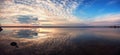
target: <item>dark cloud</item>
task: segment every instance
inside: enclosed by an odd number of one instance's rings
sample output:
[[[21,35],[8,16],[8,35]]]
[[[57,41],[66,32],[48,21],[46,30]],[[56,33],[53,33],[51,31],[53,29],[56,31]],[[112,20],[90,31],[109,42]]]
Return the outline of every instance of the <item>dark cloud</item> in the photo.
[[[4,2],[4,0],[0,0],[0,3]]]
[[[26,15],[19,15],[19,17],[17,18],[20,23],[34,23],[39,19],[37,18],[32,16]]]
[[[0,9],[4,6],[2,5],[4,2],[4,0],[0,0]],[[0,12],[1,12],[1,11],[0,10]]]

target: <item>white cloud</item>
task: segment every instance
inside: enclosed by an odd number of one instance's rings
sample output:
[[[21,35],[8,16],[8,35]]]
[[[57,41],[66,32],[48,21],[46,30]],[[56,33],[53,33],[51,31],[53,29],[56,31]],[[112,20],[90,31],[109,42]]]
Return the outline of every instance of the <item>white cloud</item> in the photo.
[[[120,20],[120,14],[107,14],[109,15],[100,16],[95,18],[95,21],[101,21],[112,22]]]
[[[108,15],[99,16],[95,18],[94,19],[89,25],[109,25],[107,26],[112,25],[120,25],[120,14],[106,14]]]
[[[111,2],[110,0],[107,4],[107,5],[111,5],[117,3],[119,1],[113,0]]]
[[[4,0],[5,1],[1,4],[0,5],[0,14],[3,14],[1,15],[0,16],[0,18],[4,18],[6,19],[2,21],[2,22],[8,19],[10,21],[5,23],[18,23],[17,19],[18,17],[18,15],[31,15],[38,18],[38,21],[35,22],[39,22],[41,24],[46,25],[44,24],[49,25],[65,25],[63,24],[68,25],[66,24],[71,25],[69,24],[73,25],[71,24],[76,25],[74,24],[78,25],[76,24],[80,25],[83,23],[89,23],[91,25],[99,25],[118,24],[120,19],[119,16],[120,18],[120,14],[110,14],[102,16],[95,17],[93,21],[93,18],[91,21],[85,22],[85,19],[83,22],[83,20],[78,18],[72,14],[73,12],[77,7],[79,5],[83,3],[83,0],[78,0],[80,1],[76,0],[21,0],[23,1],[18,0],[18,1],[16,0],[16,2],[11,0]],[[88,4],[86,4],[86,8],[87,7],[93,6],[91,5],[96,1],[93,1]],[[80,10],[81,13],[85,14],[85,12]],[[0,0],[2,1],[4,1],[2,0]],[[79,24],[80,22],[81,24]]]
[[[12,21],[13,17],[15,17],[17,15],[32,15],[38,17],[39,20],[48,20],[53,22],[51,23],[58,24],[62,24],[67,23],[65,24],[70,23],[78,23],[82,22],[81,20],[77,18],[73,15],[72,16],[72,11],[83,1],[81,0],[80,1],[74,0],[52,0],[54,1],[48,0],[21,0],[23,1],[18,0],[8,1],[8,0],[4,2],[3,7],[1,10],[0,14],[2,14],[0,17],[5,17],[3,18],[11,19]]]

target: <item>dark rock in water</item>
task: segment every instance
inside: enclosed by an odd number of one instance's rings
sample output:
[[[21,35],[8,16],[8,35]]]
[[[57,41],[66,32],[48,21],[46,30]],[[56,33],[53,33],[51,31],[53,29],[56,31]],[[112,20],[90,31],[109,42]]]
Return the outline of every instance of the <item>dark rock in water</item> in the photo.
[[[11,42],[10,45],[12,46],[16,46],[14,47],[19,48],[16,42]]]
[[[0,28],[0,32],[3,30],[1,26]]]

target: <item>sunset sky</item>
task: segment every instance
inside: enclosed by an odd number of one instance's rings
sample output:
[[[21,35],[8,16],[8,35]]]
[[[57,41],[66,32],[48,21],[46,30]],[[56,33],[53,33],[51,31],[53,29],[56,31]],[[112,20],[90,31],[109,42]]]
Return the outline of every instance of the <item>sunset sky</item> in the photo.
[[[0,23],[3,25],[12,25],[10,24],[19,25],[120,25],[120,0],[0,0]]]

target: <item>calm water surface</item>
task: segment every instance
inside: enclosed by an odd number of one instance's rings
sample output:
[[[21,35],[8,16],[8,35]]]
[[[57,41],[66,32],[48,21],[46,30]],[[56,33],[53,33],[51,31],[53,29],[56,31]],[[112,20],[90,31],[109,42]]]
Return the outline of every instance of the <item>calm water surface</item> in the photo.
[[[5,29],[1,32],[0,33],[0,55],[120,55],[120,29],[101,28],[3,28]],[[10,46],[11,41],[12,42],[17,42],[19,47],[20,48],[15,48],[14,46]]]

